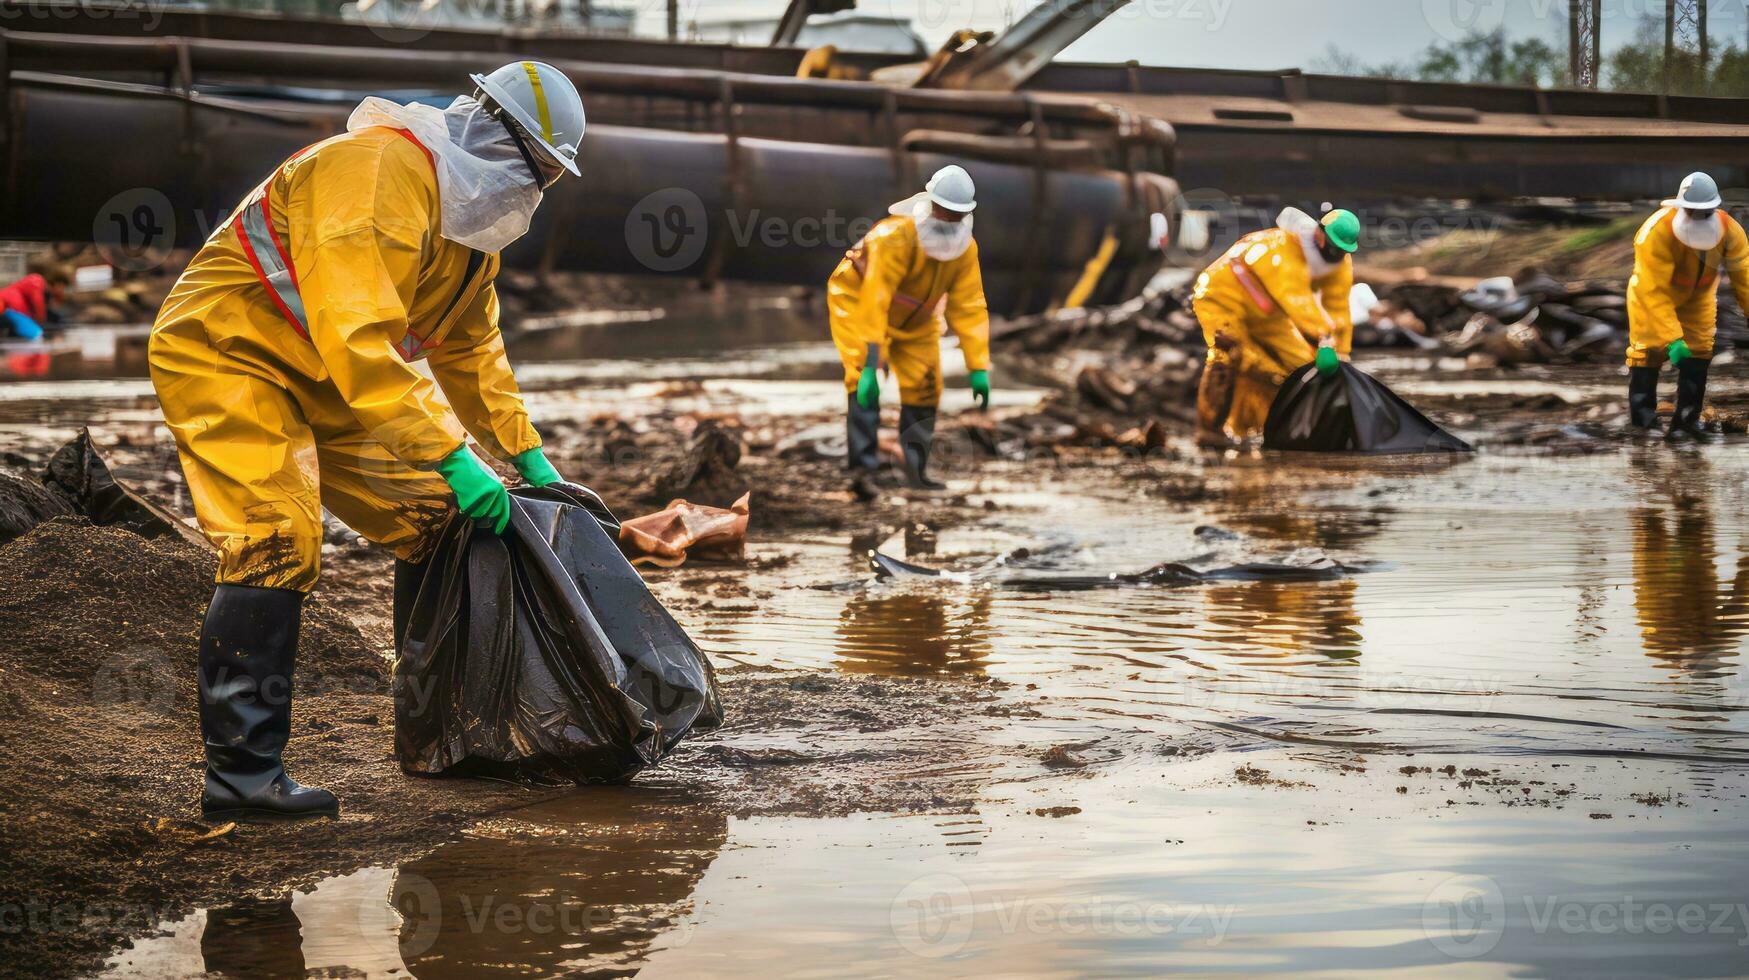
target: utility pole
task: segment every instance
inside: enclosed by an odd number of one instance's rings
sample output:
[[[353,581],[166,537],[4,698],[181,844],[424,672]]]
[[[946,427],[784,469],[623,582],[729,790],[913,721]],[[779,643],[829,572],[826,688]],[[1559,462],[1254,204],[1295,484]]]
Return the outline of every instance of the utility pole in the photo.
[[[666,7],[666,23],[667,37],[669,41],[676,41],[679,37],[679,0],[667,0]]]
[[[1663,71],[1663,89],[1665,94],[1671,94],[1675,58],[1678,50],[1691,50],[1696,53],[1698,66],[1695,81],[1696,85],[1704,89],[1707,83],[1710,55],[1707,25],[1707,0],[1665,0],[1665,37]]]
[[[1600,44],[1601,24],[1601,0],[1569,0],[1569,29],[1570,81],[1576,87],[1597,88],[1600,80],[1601,50]]]

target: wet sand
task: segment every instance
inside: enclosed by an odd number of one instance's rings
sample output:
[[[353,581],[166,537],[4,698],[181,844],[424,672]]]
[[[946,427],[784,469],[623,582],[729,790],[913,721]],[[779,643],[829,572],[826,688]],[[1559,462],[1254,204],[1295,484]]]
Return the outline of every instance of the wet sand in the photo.
[[[557,363],[531,405],[559,448],[554,459],[627,513],[654,504],[652,483],[699,419],[720,416],[748,435],[741,473],[756,487],[748,567],[690,566],[650,575],[652,588],[715,660],[729,722],[626,787],[538,793],[488,784],[412,781],[394,771],[383,694],[375,726],[339,726],[292,753],[322,777],[347,768],[348,819],[312,832],[244,828],[217,844],[149,843],[149,873],[120,879],[154,921],[7,936],[7,971],[66,974],[99,966],[120,977],[219,970],[383,976],[992,973],[1342,973],[1385,968],[1453,973],[1740,974],[1749,933],[1742,658],[1746,556],[1741,436],[1699,449],[1630,444],[1612,434],[1616,379],[1595,369],[1549,369],[1532,378],[1421,372],[1390,380],[1484,448],[1477,457],[1382,460],[1195,454],[1181,438],[1149,456],[1075,446],[1021,461],[949,454],[947,496],[851,504],[835,462],[792,439],[833,429],[841,392],[802,348],[774,348],[754,377],[678,387],[635,364],[638,383],[578,379]],[[920,564],[963,569],[1024,546],[1041,575],[1141,570],[1165,560],[1223,564],[1317,554],[1380,566],[1348,580],[1074,592],[1009,591],[937,581],[872,583],[864,552],[873,546]],[[133,476],[180,504],[147,404],[102,398],[92,403],[0,407],[0,450],[32,456],[67,422],[97,418]],[[374,649],[387,648],[385,559],[342,538],[325,554],[324,601],[351,616]],[[162,731],[177,785],[152,794],[152,816],[194,817],[195,748]],[[636,451],[605,464],[616,430],[604,412],[637,422]],[[1721,364],[1720,403],[1743,397]],[[1521,405],[1538,384],[1556,397]],[[1003,391],[1013,412],[1032,396]]]

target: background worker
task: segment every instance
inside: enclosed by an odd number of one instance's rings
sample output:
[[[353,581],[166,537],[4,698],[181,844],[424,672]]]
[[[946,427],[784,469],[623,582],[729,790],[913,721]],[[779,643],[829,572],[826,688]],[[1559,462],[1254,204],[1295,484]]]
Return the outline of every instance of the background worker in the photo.
[[[990,391],[989,322],[971,216],[976,207],[974,182],[962,167],[948,166],[935,173],[923,192],[891,205],[889,212],[840,262],[827,283],[831,333],[844,365],[848,404],[848,464],[854,475],[853,488],[863,499],[873,499],[878,470],[879,368],[887,364],[898,377],[901,407],[899,424],[907,481],[914,488],[939,489],[944,485],[928,476],[927,467],[941,392],[939,307],[944,301],[947,326],[958,336],[975,398],[987,409]]]
[[[55,322],[55,306],[63,301],[68,280],[66,273],[60,269],[51,267],[44,270],[31,272],[0,290],[0,336],[9,336],[24,340],[39,340],[44,336],[46,326]]]
[[[1657,381],[1661,364],[1667,359],[1677,370],[1679,386],[1667,438],[1702,437],[1700,421],[1716,328],[1719,269],[1726,268],[1739,306],[1749,312],[1749,242],[1741,225],[1719,207],[1723,201],[1713,178],[1697,171],[1684,179],[1675,198],[1662,202],[1662,208],[1643,224],[1636,236],[1634,270],[1628,286],[1629,344],[1625,361],[1629,369],[1629,418],[1631,427],[1648,431],[1657,425]]]
[[[202,809],[210,815],[338,815],[333,794],[294,783],[280,761],[289,732],[293,661],[304,596],[317,585],[323,508],[397,555],[397,645],[404,625],[403,594],[455,509],[501,533],[511,514],[505,486],[465,444],[466,433],[537,486],[560,479],[542,453],[505,355],[493,282],[502,249],[524,233],[544,190],[575,165],[586,117],[576,89],[557,68],[519,61],[473,80],[479,88],[444,109],[368,98],[352,113],[346,132],[299,152],[267,177],[196,254],[161,309],[149,343],[151,373],[202,529],[219,551],[218,584],[200,634],[200,711],[207,764]],[[426,358],[453,411],[437,399],[432,383],[408,362]]]
[[[1347,209],[1331,210],[1319,222],[1293,207],[1280,214],[1276,226],[1243,236],[1199,276],[1193,292],[1193,309],[1207,341],[1207,359],[1198,392],[1198,444],[1221,449],[1261,430],[1276,393],[1288,374],[1315,359],[1321,374],[1335,374],[1339,358],[1349,355],[1352,335],[1349,294],[1353,286],[1352,253],[1358,248],[1359,219]]]

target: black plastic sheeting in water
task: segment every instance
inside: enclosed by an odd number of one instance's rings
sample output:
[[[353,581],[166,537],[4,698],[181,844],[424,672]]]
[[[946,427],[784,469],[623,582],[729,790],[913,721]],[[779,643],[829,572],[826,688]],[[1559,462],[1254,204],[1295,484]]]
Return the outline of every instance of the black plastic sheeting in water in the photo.
[[[1264,427],[1264,449],[1328,452],[1393,453],[1473,452],[1471,445],[1442,429],[1377,380],[1344,361],[1336,375],[1327,378],[1319,375],[1314,364],[1306,364],[1288,376],[1273,402]]]
[[[1160,587],[1185,586],[1221,581],[1281,582],[1292,581],[1322,581],[1344,578],[1370,569],[1365,566],[1348,565],[1325,556],[1304,564],[1261,562],[1250,562],[1203,570],[1178,562],[1163,563],[1139,572],[1116,572],[1099,575],[1023,572],[998,564],[970,572],[946,572],[909,563],[874,551],[869,554],[871,569],[879,579],[938,578],[950,581],[975,582],[1020,590],[1071,591],[1123,587]]]
[[[439,546],[411,612],[394,678],[397,753],[407,773],[489,776],[544,783],[621,781],[662,760],[688,733],[717,728],[723,715],[714,673],[705,655],[653,596],[615,544],[618,523],[595,494],[577,486],[512,489],[512,522],[503,537],[476,528],[470,520],[453,521]]]

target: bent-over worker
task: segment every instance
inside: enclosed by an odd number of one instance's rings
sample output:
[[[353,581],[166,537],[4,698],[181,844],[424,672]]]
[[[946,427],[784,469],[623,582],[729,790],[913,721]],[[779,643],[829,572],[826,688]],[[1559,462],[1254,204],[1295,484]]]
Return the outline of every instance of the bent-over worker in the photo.
[[[493,282],[501,250],[525,232],[545,189],[575,164],[586,115],[572,82],[550,65],[524,60],[472,78],[477,89],[442,108],[367,98],[352,113],[345,133],[307,147],[277,167],[209,238],[169,294],[149,338],[151,377],[174,437],[200,527],[219,551],[218,583],[200,633],[200,711],[207,766],[202,805],[207,815],[338,815],[334,795],[293,782],[280,760],[289,733],[292,670],[303,599],[317,585],[324,507],[364,537],[396,553],[396,646],[429,551],[456,510],[502,533],[511,507],[504,484],[465,444],[468,434],[536,486],[556,482],[505,355]],[[410,362],[426,359],[449,407]]]
[[[1193,308],[1207,343],[1206,365],[1198,389],[1197,442],[1204,447],[1223,448],[1260,431],[1279,387],[1291,372],[1315,360],[1321,373],[1334,374],[1340,358],[1349,356],[1352,339],[1350,296],[1354,281],[1351,254],[1358,248],[1359,219],[1346,209],[1331,210],[1318,222],[1293,207],[1278,216],[1277,226],[1244,235],[1198,277],[1193,293]]]
[[[1649,431],[1657,426],[1657,384],[1660,367],[1667,359],[1677,371],[1677,396],[1666,438],[1702,437],[1700,421],[1716,331],[1718,279],[1721,268],[1727,272],[1739,306],[1749,312],[1749,242],[1741,225],[1720,207],[1723,201],[1712,177],[1697,171],[1683,180],[1677,197],[1662,202],[1662,208],[1643,223],[1634,242],[1634,270],[1628,286],[1629,344],[1626,357],[1629,374],[1629,418],[1631,427]]]
[[[921,193],[891,205],[889,214],[840,260],[827,285],[830,329],[844,366],[848,405],[848,462],[859,497],[875,496],[874,479],[879,470],[879,368],[885,364],[897,375],[900,392],[900,438],[908,483],[917,489],[943,488],[927,471],[942,383],[940,368],[941,317],[958,337],[975,398],[987,409],[990,391],[989,322],[971,216],[976,207],[974,182],[963,168],[949,165],[936,173]]]

